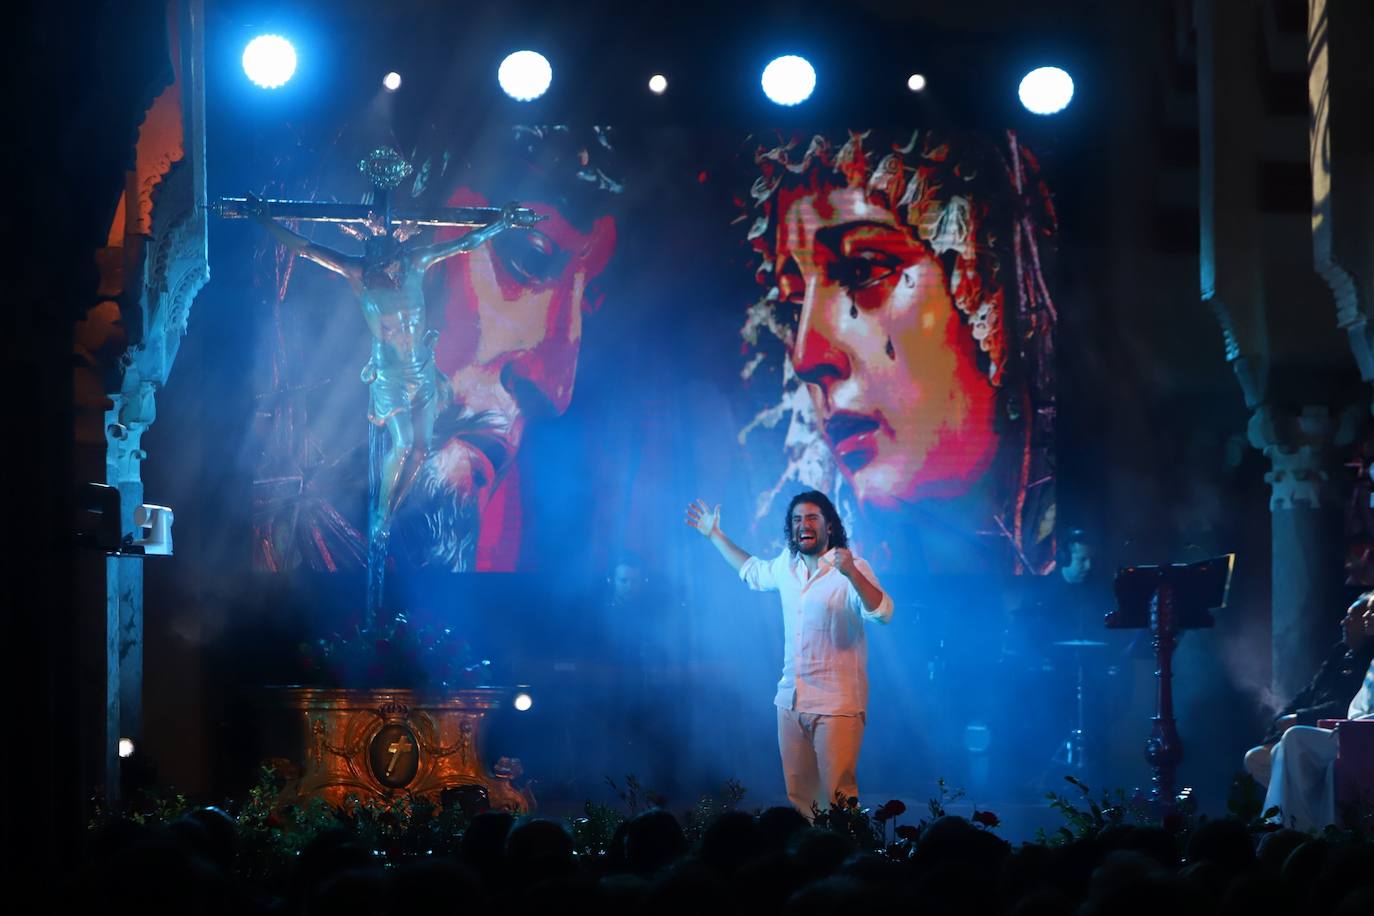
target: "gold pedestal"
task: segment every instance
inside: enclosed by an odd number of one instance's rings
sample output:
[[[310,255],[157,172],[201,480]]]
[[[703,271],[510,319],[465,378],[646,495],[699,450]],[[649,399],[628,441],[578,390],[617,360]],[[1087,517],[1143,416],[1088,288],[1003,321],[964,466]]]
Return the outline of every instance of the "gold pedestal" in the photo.
[[[288,743],[295,747],[290,760],[299,767],[299,775],[287,783],[286,794],[303,798],[320,797],[337,807],[350,795],[387,802],[402,797],[423,797],[438,804],[442,791],[470,785],[484,787],[492,807],[521,812],[533,811],[536,802],[527,788],[515,789],[509,776],[489,774],[483,762],[484,725],[490,712],[500,706],[506,691],[495,688],[476,688],[454,691],[442,696],[427,696],[407,690],[360,690],[285,687],[269,689],[272,705],[290,713],[295,725]]]

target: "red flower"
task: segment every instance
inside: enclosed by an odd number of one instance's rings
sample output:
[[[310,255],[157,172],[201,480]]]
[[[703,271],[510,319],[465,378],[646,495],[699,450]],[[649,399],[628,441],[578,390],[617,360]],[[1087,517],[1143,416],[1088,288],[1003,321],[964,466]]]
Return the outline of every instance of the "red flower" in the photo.
[[[874,820],[882,822],[900,815],[906,811],[905,803],[893,798],[878,808],[873,815]]]
[[[997,828],[1000,824],[1000,819],[994,812],[988,811],[977,811],[976,809],[971,818],[974,823],[987,828]]]

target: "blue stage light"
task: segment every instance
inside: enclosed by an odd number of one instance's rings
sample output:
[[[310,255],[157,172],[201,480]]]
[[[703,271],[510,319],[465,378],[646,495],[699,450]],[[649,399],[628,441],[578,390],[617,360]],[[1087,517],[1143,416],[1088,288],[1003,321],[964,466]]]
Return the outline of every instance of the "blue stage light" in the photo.
[[[255,38],[246,46],[242,59],[243,68],[249,79],[261,88],[274,89],[285,84],[293,76],[297,63],[296,53],[290,42],[278,35],[263,35]]]
[[[502,62],[498,70],[498,81],[501,87],[510,97],[520,101],[530,101],[543,95],[551,85],[552,77],[552,69],[548,60],[542,55],[534,51],[522,50],[508,55]]]
[[[1019,86],[1018,93],[1021,102],[1028,111],[1040,115],[1054,114],[1064,109],[1071,101],[1074,91],[1073,80],[1067,72],[1057,67],[1042,67],[1031,71],[1024,76]]]
[[[390,92],[394,92],[398,90],[402,84],[402,78],[398,72],[392,71],[384,76],[382,83],[384,88]]]
[[[521,712],[528,711],[532,706],[532,698],[530,694],[526,692],[521,692],[516,694],[513,700],[513,705],[516,710]]]
[[[815,70],[810,63],[803,58],[795,55],[787,55],[775,59],[766,66],[762,75],[761,82],[764,93],[774,103],[785,106],[797,105],[809,98],[815,88],[817,79]]]

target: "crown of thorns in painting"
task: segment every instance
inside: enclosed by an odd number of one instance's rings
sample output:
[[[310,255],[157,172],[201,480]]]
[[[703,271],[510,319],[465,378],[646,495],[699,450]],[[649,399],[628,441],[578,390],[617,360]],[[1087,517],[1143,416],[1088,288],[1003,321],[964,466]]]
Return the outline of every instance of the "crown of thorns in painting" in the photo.
[[[1021,237],[1026,229],[1051,235],[1055,220],[1048,192],[1038,180],[1038,165],[1010,133],[1006,150],[973,135],[916,130],[908,136],[890,138],[870,130],[850,132],[839,149],[824,135],[812,135],[801,156],[796,156],[801,137],[779,138],[770,146],[758,145],[753,156],[760,173],[749,191],[757,214],[746,237],[761,258],[756,279],[771,290],[769,301],[777,303],[774,257],[780,220],[794,198],[830,188],[861,188],[870,203],[890,211],[944,263],[952,297],[985,360],[988,377],[995,387],[1001,387],[1008,354],[1005,308],[1008,278],[1014,287],[1021,277],[1004,278],[1002,266],[1019,261],[1020,250],[1030,239]]]
[[[615,171],[616,152],[611,137],[611,128],[602,126],[576,130],[568,125],[517,125],[512,129],[511,142],[529,166],[547,174],[580,184],[589,190],[618,194],[623,191],[623,178],[612,177],[608,170]]]
[[[616,148],[613,127],[596,125],[503,125],[487,135],[462,139],[461,145],[453,146],[453,137],[440,124],[431,124],[426,140],[419,148],[431,151],[417,154],[418,167],[408,195],[416,200],[428,194],[447,200],[454,187],[480,190],[488,200],[541,201],[558,209],[562,216],[581,231],[587,231],[598,216],[610,213],[626,189],[628,164]]]

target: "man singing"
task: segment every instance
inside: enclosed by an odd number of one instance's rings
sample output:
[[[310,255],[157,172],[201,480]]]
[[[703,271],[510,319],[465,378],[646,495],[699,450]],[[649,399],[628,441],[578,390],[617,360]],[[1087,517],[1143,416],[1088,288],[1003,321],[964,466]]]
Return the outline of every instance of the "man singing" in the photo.
[[[837,798],[857,797],[856,769],[864,728],[867,697],[866,652],[863,618],[888,623],[894,610],[891,599],[879,586],[869,564],[851,553],[843,524],[830,500],[818,491],[807,491],[792,497],[783,523],[788,547],[769,562],[750,555],[726,537],[719,527],[720,506],[711,509],[699,499],[687,508],[686,522],[709,539],[751,589],[779,591],[784,615],[784,661],[776,698],[779,747],[789,801],[809,817],[814,806],[824,809]]]

